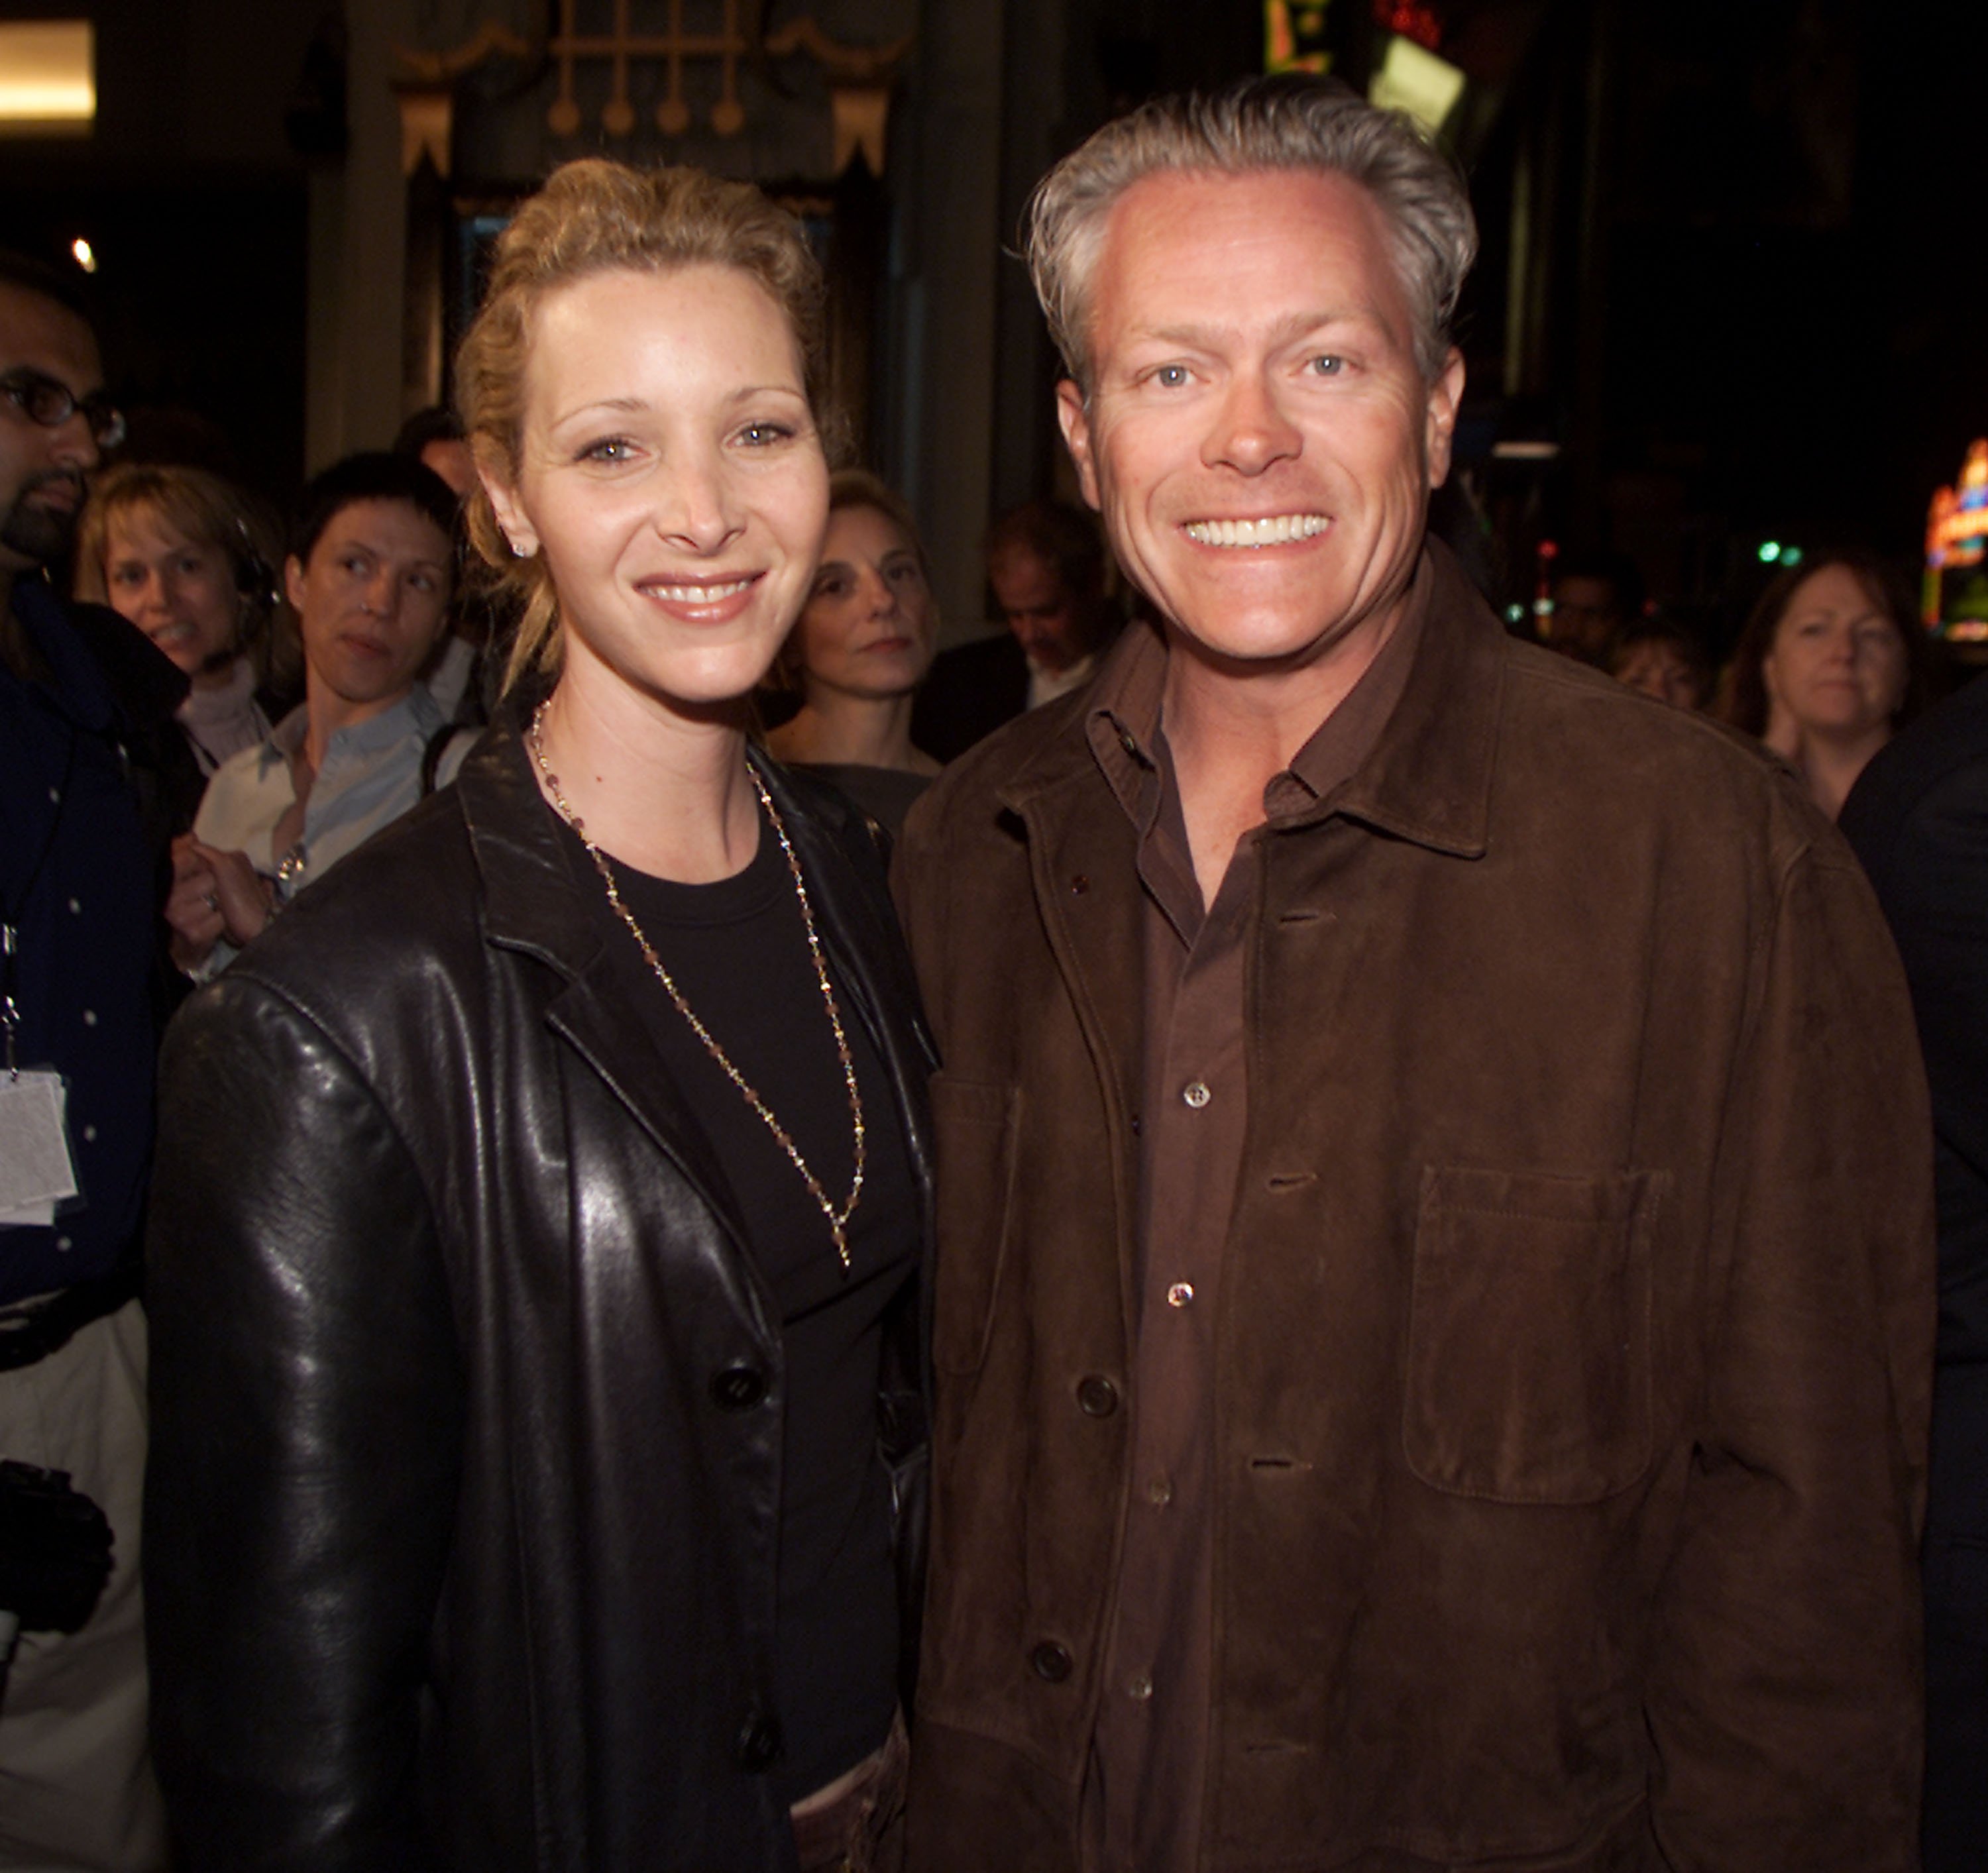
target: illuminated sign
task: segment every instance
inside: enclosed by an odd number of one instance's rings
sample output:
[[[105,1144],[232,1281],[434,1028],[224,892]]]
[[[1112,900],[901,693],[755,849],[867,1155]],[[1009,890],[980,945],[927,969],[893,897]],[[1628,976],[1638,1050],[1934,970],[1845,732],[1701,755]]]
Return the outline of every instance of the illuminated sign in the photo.
[[[1369,86],[1369,101],[1383,108],[1404,110],[1432,136],[1439,132],[1463,93],[1466,81],[1464,72],[1407,36],[1398,34],[1388,40],[1382,64]]]
[[[1330,70],[1331,58],[1326,41],[1326,21],[1329,0],[1264,0],[1266,72],[1307,71],[1323,74]]]
[[[1976,440],[1969,448],[1956,484],[1936,490],[1930,505],[1927,524],[1922,615],[1928,628],[1956,641],[1976,642],[1988,639],[1988,579],[1978,571],[1963,577],[1988,558],[1988,438]]]

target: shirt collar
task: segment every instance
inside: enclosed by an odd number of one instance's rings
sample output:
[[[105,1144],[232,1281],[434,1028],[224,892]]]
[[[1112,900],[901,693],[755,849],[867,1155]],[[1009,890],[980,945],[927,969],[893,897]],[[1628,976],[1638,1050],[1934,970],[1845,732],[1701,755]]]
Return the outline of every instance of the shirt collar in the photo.
[[[1351,776],[1374,751],[1407,685],[1438,579],[1426,551],[1418,563],[1396,624],[1351,691],[1324,718],[1284,769],[1268,782],[1263,795],[1266,820],[1275,823],[1302,813]],[[1107,658],[1085,724],[1093,755],[1125,811],[1143,830],[1156,809],[1163,732],[1162,709],[1169,649],[1158,628],[1150,624],[1128,631]]]
[[[425,740],[443,725],[445,718],[424,684],[417,681],[405,697],[384,711],[333,732],[326,750],[328,763],[333,751],[367,756],[387,751],[411,734],[418,734]],[[302,746],[309,726],[308,704],[299,704],[273,727],[265,745],[264,762],[290,759]]]
[[[1098,660],[1094,651],[1055,671],[1049,671],[1031,659],[1026,659],[1029,679],[1028,707],[1033,708],[1079,689],[1090,678]]]

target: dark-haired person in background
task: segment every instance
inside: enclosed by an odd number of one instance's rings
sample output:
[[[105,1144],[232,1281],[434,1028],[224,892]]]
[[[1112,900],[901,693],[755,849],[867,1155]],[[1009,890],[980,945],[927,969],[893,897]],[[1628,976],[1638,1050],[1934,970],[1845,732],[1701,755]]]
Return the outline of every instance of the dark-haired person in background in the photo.
[[[42,570],[69,550],[89,473],[120,434],[86,313],[68,279],[0,253],[0,1866],[147,1873],[164,1864],[164,1827],[146,1748],[147,1689],[139,1571],[140,1500],[146,1452],[145,1324],[137,1295],[139,1242],[152,1137],[157,908],[171,798],[199,782],[174,715],[187,679],[121,617],[58,598]]]
[[[1634,619],[1618,634],[1608,652],[1607,668],[1619,683],[1673,707],[1692,711],[1703,708],[1710,689],[1710,671],[1704,648],[1688,625],[1674,619],[1660,616]]]
[[[487,712],[485,651],[495,634],[495,586],[474,555],[466,550],[466,538],[459,531],[455,585],[447,627],[422,674],[423,681],[448,722],[466,725],[482,724]],[[475,471],[460,417],[447,405],[432,405],[418,411],[404,421],[393,445],[393,454],[419,462],[434,472],[465,502],[475,487]]]
[[[1642,576],[1633,561],[1621,553],[1598,549],[1576,549],[1563,554],[1557,562],[1551,593],[1553,609],[1545,622],[1541,641],[1550,648],[1596,668],[1606,668],[1617,635],[1641,614],[1644,593]]]
[[[445,728],[442,713],[418,677],[445,626],[453,576],[457,500],[445,483],[420,462],[380,452],[350,456],[324,472],[306,488],[284,572],[286,593],[299,621],[306,668],[306,698],[262,742],[225,762],[210,781],[191,833],[174,845],[174,884],[166,908],[176,962],[203,980],[255,937],[295,892],[414,805],[421,795],[428,746]]]
[[[441,478],[460,499],[467,499],[476,485],[475,470],[471,450],[459,416],[446,405],[431,405],[418,411],[404,420],[394,441],[391,453],[419,461]]]

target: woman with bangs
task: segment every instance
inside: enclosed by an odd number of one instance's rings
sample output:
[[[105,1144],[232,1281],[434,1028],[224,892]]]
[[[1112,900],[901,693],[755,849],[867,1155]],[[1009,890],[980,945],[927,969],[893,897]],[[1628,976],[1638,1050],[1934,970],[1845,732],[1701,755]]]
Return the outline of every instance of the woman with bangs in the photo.
[[[178,715],[203,776],[210,776],[229,757],[262,741],[277,713],[266,689],[269,631],[276,603],[274,568],[279,553],[273,533],[255,506],[217,477],[193,468],[129,464],[110,469],[95,483],[79,526],[74,572],[74,596],[113,608],[143,632],[191,679],[191,690]]]
[[[744,184],[588,161],[560,170],[500,238],[487,300],[458,360],[459,395],[482,480],[472,533],[519,600],[505,711],[457,781],[328,875],[181,1016],[168,1043],[151,1249],[155,1407],[147,1555],[161,1773],[187,1867],[805,1870],[891,1865],[905,1765],[899,1677],[914,1655],[922,1451],[926,1048],[872,830],[840,797],[759,757],[747,743],[749,701],[809,595],[827,514],[818,272],[793,220]]]

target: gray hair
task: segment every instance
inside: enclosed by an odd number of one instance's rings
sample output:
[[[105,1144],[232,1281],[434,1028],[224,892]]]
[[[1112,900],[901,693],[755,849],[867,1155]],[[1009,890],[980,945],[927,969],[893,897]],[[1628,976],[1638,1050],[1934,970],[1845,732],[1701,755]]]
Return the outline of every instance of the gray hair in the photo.
[[[1368,189],[1383,211],[1398,274],[1415,319],[1415,360],[1427,382],[1440,374],[1449,348],[1449,323],[1477,248],[1477,233],[1463,178],[1454,163],[1432,145],[1405,113],[1371,106],[1337,81],[1283,74],[1246,79],[1213,93],[1158,98],[1104,127],[1050,171],[1036,188],[1025,217],[1024,253],[1053,337],[1070,374],[1088,396],[1092,367],[1088,327],[1093,281],[1110,212],[1125,190],[1154,173],[1236,173],[1277,169],[1338,173]]]

